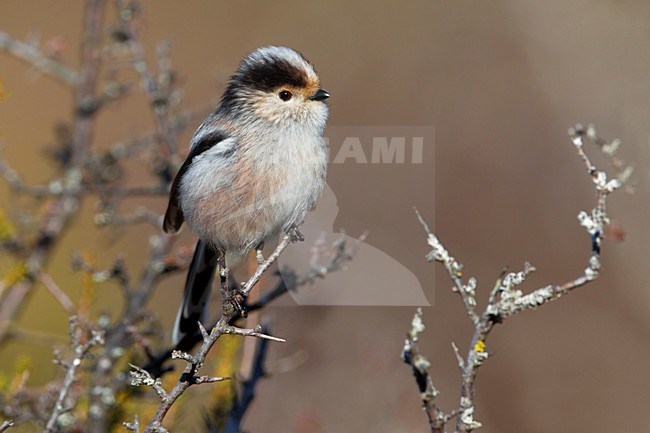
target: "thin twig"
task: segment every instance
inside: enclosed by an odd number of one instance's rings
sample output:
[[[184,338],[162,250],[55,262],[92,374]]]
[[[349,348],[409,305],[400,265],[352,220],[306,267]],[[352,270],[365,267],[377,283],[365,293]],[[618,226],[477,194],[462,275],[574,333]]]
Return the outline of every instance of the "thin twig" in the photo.
[[[165,68],[161,71],[161,75],[157,77],[152,73],[146,59],[144,47],[141,42],[135,20],[139,11],[139,6],[121,0],[115,1],[118,7],[123,31],[128,35],[128,43],[132,52],[134,69],[140,74],[141,86],[148,98],[155,118],[158,137],[164,144],[163,150],[169,155],[176,155],[178,151],[178,143],[177,133],[170,123],[168,115],[172,89],[170,75],[171,71]],[[159,82],[169,83],[170,87],[166,89],[161,88]],[[165,55],[166,51],[162,51],[159,55]],[[165,64],[169,62],[159,62]]]
[[[444,426],[449,421],[450,416],[440,409],[435,402],[436,397],[439,395],[439,391],[434,387],[429,371],[431,364],[420,352],[418,342],[419,336],[425,329],[422,319],[422,311],[419,307],[414,316],[402,350],[402,360],[410,366],[420,393],[422,404],[422,408],[426,412],[429,422],[431,433],[444,433]]]
[[[38,276],[39,279],[50,293],[58,302],[65,311],[70,314],[76,314],[76,309],[73,303],[67,295],[56,283],[50,275],[43,272],[40,272]]]
[[[124,428],[133,433],[140,433],[140,427],[139,420],[137,415],[134,416],[134,421],[132,422],[123,422]]]
[[[463,272],[462,274],[463,267],[444,247],[437,238],[430,230],[428,225],[424,220],[418,210],[414,208],[416,214],[427,235],[427,242],[433,248],[426,256],[428,261],[438,261],[444,265],[454,285],[454,291],[459,294],[465,307],[466,313],[475,326],[479,321],[479,317],[476,311],[475,286],[476,281],[470,278],[467,284],[463,284],[462,280]]]
[[[58,418],[66,408],[64,404],[71,386],[76,380],[77,371],[89,351],[95,346],[104,344],[104,333],[100,331],[93,331],[90,337],[85,343],[81,343],[74,341],[78,338],[73,337],[74,351],[74,357],[72,361],[64,364],[66,368],[66,375],[63,381],[55,404],[52,410],[49,418],[44,429],[44,433],[51,433],[55,431]],[[71,325],[70,334],[74,336],[79,332],[76,321],[72,318]]]
[[[242,285],[242,294],[247,297],[253,287],[257,284],[262,275],[277,259],[280,255],[293,241],[291,236],[287,234],[282,239],[276,248],[270,256],[266,260],[259,264],[255,272],[251,278]]]
[[[61,80],[68,85],[73,86],[77,84],[79,80],[79,74],[75,71],[56,60],[47,56],[35,46],[21,41],[12,37],[7,33],[0,31],[0,49],[5,50],[20,59],[27,62],[39,71],[53,76]]]
[[[0,426],[0,433],[4,432],[15,425],[13,421],[11,420],[4,420]]]
[[[348,262],[352,260],[367,237],[370,232],[364,231],[349,248],[346,243],[346,236],[343,232],[330,246],[326,245],[324,233],[314,244],[312,258],[310,262],[310,268],[306,274],[297,281],[297,286],[308,285],[312,284],[318,279],[324,279],[327,274],[336,271],[344,270]],[[323,257],[328,259],[324,262],[322,261]]]

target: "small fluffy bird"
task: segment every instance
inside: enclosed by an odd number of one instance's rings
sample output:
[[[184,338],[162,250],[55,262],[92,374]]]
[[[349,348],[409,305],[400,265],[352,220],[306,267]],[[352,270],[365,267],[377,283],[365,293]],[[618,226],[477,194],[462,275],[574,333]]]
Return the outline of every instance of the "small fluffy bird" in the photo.
[[[247,56],[232,77],[216,109],[204,120],[191,139],[189,154],[172,183],[168,207],[164,219],[163,228],[166,233],[177,233],[184,222],[200,237],[188,273],[183,300],[176,319],[172,339],[175,345],[198,330],[198,322],[208,321],[208,301],[219,258],[230,267],[240,263],[253,248],[260,250],[265,242],[284,232],[295,232],[320,194],[324,185],[328,159],[328,145],[322,136],[328,115],[328,93],[320,87],[320,80],[312,64],[301,53],[285,47],[271,46],[258,49]]]

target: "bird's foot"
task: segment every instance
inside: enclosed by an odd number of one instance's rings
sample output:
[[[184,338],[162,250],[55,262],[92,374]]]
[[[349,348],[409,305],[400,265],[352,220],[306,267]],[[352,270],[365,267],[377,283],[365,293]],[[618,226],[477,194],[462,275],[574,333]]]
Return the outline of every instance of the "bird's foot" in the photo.
[[[226,312],[231,315],[238,314],[240,317],[245,318],[247,317],[247,312],[244,305],[245,297],[244,293],[241,290],[237,289],[230,292],[229,293],[226,299],[225,305],[227,310]]]
[[[245,304],[246,294],[239,288],[231,289],[228,283],[229,271],[224,262],[219,270],[222,287],[222,293],[224,297],[223,306],[224,314],[231,316],[237,314],[241,317],[248,317],[244,306]]]
[[[291,242],[293,242],[304,241],[305,239],[304,235],[299,231],[298,227],[291,227],[287,232],[287,233],[290,237]]]

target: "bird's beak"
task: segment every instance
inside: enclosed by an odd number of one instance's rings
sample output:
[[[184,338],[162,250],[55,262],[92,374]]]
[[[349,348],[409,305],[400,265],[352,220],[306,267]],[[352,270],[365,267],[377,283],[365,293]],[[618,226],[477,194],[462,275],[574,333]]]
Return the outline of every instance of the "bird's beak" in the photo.
[[[322,89],[319,89],[314,95],[310,97],[310,100],[317,101],[321,101],[329,98],[330,96],[328,92]]]

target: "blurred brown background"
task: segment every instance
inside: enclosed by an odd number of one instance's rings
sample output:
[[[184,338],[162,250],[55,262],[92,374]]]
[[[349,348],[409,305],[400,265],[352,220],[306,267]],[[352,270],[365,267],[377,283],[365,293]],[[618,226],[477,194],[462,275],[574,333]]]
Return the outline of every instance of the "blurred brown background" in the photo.
[[[426,240],[411,210],[418,206],[447,247],[465,264],[466,274],[478,277],[480,295],[485,295],[504,264],[518,270],[527,259],[539,268],[526,287],[571,279],[585,268],[590,242],[575,218],[579,210],[593,206],[592,185],[567,138],[567,128],[577,122],[595,123],[603,137],[623,139],[622,156],[635,164],[636,194],[613,196],[609,213],[627,230],[623,243],[605,242],[603,276],[598,282],[536,312],[525,313],[496,328],[487,346],[494,355],[479,373],[477,419],[485,424],[484,432],[518,433],[603,432],[637,433],[650,431],[650,362],[649,217],[650,107],[650,4],[638,1],[552,1],[274,2],[145,1],[147,45],[169,38],[173,41],[172,59],[184,82],[186,106],[203,107],[215,100],[243,54],[259,46],[278,43],[301,50],[317,66],[325,88],[332,94],[330,125],[433,125],[436,131],[435,150],[426,148],[423,167],[331,165],[328,181],[337,197],[339,212],[335,225],[354,236],[369,228],[369,244],[391,255],[414,272],[433,306],[425,309],[426,336],[423,349],[430,359],[442,406],[450,410],[457,403],[459,378],[451,345],[453,340],[465,350],[471,327],[442,270],[425,262]],[[309,358],[303,366],[264,381],[245,425],[251,432],[373,432],[428,431],[410,371],[398,358],[414,307],[278,307],[269,309],[275,334],[287,338],[288,344],[272,346],[271,361],[305,350]],[[0,77],[10,97],[0,104],[0,125],[5,158],[30,182],[44,181],[52,169],[40,159],[45,144],[53,141],[53,124],[68,117],[71,94],[61,84],[26,71],[25,65],[5,55],[0,55]],[[3,1],[0,7],[0,28],[21,39],[36,31],[45,39],[61,35],[67,47],[62,56],[71,66],[77,63],[82,1]],[[62,246],[50,271],[76,297],[79,278],[69,272],[70,253],[83,249],[107,266],[116,252],[126,251],[130,267],[142,263],[149,227],[117,241],[93,228],[91,202],[85,216]],[[107,144],[153,128],[150,115],[139,96],[111,107],[100,119],[97,142]],[[64,343],[67,316],[46,307],[52,302],[47,293],[37,293],[23,313],[21,323],[31,330],[59,329]],[[49,364],[51,347],[12,342],[0,354],[3,369],[9,369],[24,352],[35,358],[34,383],[51,379],[57,370]],[[181,277],[159,289],[152,305],[170,328],[180,294]],[[118,311],[118,296],[108,287],[97,293],[98,310]],[[165,203],[162,198],[146,203],[162,213]],[[0,201],[7,205],[7,188],[2,185]],[[435,171],[435,198],[429,175]]]

